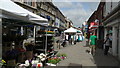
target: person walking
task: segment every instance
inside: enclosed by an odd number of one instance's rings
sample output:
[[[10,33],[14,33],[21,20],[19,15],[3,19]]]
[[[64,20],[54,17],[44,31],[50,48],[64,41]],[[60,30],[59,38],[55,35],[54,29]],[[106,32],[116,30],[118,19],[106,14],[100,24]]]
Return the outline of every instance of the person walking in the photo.
[[[96,45],[97,36],[95,36],[95,33],[92,33],[91,37],[90,35],[90,54],[95,55]]]
[[[80,35],[78,35],[78,42],[80,42]]]
[[[57,45],[57,48],[61,49],[60,48],[60,44],[59,40],[56,41]]]
[[[109,50],[110,44],[110,39],[109,34],[106,34],[106,37],[104,42],[105,46],[104,44],[105,48],[104,51],[104,55],[107,55]]]

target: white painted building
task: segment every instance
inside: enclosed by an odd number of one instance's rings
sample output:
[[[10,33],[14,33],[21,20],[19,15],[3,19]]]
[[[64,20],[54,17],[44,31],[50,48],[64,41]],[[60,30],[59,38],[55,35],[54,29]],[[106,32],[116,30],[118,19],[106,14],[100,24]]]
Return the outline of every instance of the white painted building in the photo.
[[[119,61],[120,59],[120,1],[118,2],[106,2],[104,8],[103,12],[104,11],[103,15],[104,13],[103,17],[104,15],[105,19],[104,18],[103,22],[105,26],[105,32],[104,36],[106,36],[107,33],[112,33],[112,49],[111,47],[109,52],[114,56],[118,57]]]

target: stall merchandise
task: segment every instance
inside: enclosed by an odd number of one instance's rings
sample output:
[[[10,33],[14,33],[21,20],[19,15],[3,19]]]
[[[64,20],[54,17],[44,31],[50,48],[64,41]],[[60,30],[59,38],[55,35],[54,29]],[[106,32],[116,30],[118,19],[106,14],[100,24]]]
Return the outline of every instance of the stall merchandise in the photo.
[[[53,45],[54,39],[53,40],[54,34],[54,32],[49,30],[48,31],[46,30],[39,30],[35,32],[37,33],[35,39],[34,53],[35,54],[36,53],[40,55],[39,58],[40,58],[42,63],[43,63],[43,66],[45,66],[45,64],[48,59],[49,58],[55,54],[54,47],[53,48],[54,43]],[[43,54],[41,57],[41,52]],[[47,56],[44,56],[45,55]],[[45,58],[42,58],[43,57]]]

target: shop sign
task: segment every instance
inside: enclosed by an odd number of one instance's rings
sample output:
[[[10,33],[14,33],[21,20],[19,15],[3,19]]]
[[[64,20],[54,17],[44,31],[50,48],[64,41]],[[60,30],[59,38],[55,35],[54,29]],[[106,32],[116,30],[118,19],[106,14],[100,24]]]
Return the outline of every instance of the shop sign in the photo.
[[[89,29],[99,28],[98,27],[98,22],[91,22],[90,25]]]

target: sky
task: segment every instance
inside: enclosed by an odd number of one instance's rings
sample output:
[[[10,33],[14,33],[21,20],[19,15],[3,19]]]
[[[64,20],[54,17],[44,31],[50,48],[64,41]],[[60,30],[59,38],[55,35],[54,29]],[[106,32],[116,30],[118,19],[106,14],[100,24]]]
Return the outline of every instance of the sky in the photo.
[[[72,20],[74,26],[77,27],[81,27],[84,22],[87,21],[87,20],[91,15],[97,8],[99,4],[99,2],[67,2],[61,1],[63,2],[53,2],[55,6],[57,6],[64,15],[65,16],[69,19]]]

